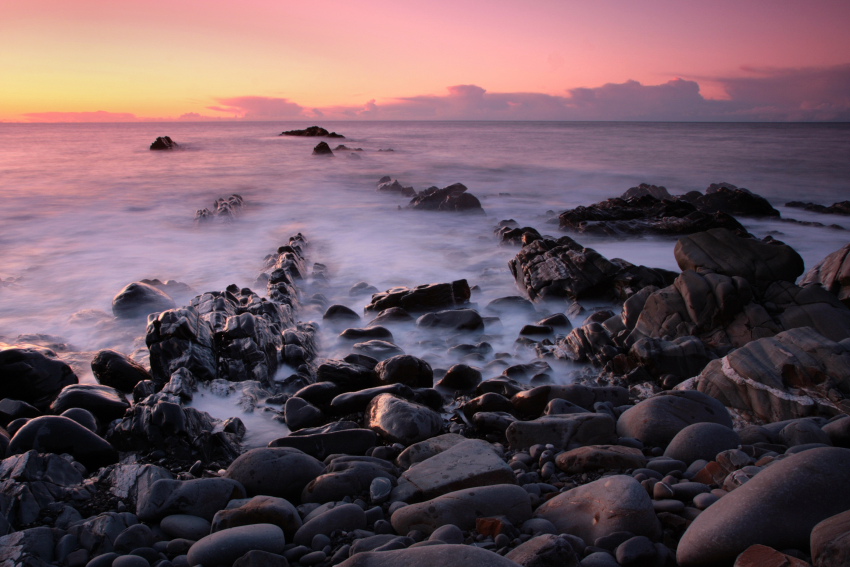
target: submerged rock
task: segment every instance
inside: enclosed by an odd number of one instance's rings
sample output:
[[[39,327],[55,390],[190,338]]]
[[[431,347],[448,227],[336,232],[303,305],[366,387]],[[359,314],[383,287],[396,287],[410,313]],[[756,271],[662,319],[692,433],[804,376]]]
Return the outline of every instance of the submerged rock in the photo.
[[[418,210],[469,212],[483,214],[484,212],[480,202],[475,196],[466,192],[468,188],[459,182],[442,189],[431,187],[420,192],[412,199],[407,208]]]
[[[328,156],[334,157],[334,153],[326,142],[321,142],[315,146],[311,155]]]
[[[124,287],[112,300],[112,310],[114,315],[119,318],[143,318],[152,313],[161,312],[175,307],[174,300],[164,292],[152,285],[140,282],[133,282]]]
[[[408,312],[426,312],[465,306],[472,295],[467,280],[463,279],[448,283],[423,284],[414,288],[398,287],[373,295],[370,304],[365,307],[365,312],[381,312],[394,307],[399,307]]]
[[[151,374],[142,366],[130,358],[113,350],[106,349],[97,352],[91,362],[92,371],[99,384],[112,387],[123,392],[131,392],[138,382],[152,379]]]
[[[290,136],[313,137],[345,138],[344,136],[336,133],[337,132],[330,132],[324,128],[317,126],[312,126],[307,128],[285,131],[280,134],[280,136]]]
[[[178,144],[172,140],[169,136],[164,136],[160,137],[157,137],[155,141],[150,145],[150,150],[171,150],[177,148]]]

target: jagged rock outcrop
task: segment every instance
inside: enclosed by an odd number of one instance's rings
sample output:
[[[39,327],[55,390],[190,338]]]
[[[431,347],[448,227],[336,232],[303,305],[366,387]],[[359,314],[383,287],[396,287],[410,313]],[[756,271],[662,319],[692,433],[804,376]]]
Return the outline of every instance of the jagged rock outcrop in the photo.
[[[195,222],[204,222],[216,218],[228,221],[233,220],[238,216],[241,211],[244,201],[243,197],[237,194],[233,194],[228,197],[222,197],[214,201],[212,208],[206,208],[198,210],[195,215]]]
[[[365,312],[381,312],[387,309],[397,307],[409,312],[428,312],[465,306],[470,299],[471,293],[467,280],[463,279],[448,283],[423,284],[414,288],[400,287],[392,288],[384,292],[373,294],[371,303],[365,307]]]
[[[713,213],[721,212],[736,216],[771,217],[780,217],[779,211],[772,207],[766,199],[753,193],[745,188],[740,188],[728,183],[723,182],[719,183],[711,183],[704,194],[697,191],[693,191],[678,197],[679,200],[688,202],[694,205],[700,212]]]
[[[345,136],[338,134],[335,132],[330,132],[324,128],[317,126],[312,126],[307,128],[291,130],[282,132],[279,136],[289,136],[312,137],[344,138]]]
[[[477,197],[467,192],[467,187],[460,183],[456,183],[441,189],[432,186],[415,195],[406,208],[420,210],[467,212],[483,214],[484,212],[480,202]]]
[[[150,145],[150,150],[171,150],[179,147],[177,143],[172,140],[169,136],[164,136],[160,137],[157,137],[155,141]]]
[[[816,284],[823,286],[826,290],[835,295],[846,305],[850,308],[850,256],[850,242],[840,249],[830,254],[806,273],[800,282],[801,286]]]

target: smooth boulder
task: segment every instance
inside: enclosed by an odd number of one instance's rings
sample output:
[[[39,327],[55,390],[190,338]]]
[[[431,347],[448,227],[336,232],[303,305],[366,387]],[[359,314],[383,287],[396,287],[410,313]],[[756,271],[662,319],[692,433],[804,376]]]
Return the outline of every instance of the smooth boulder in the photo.
[[[226,529],[213,533],[196,542],[189,550],[187,558],[189,565],[202,565],[206,567],[230,567],[238,559],[250,551],[257,550],[279,554],[283,553],[285,545],[285,539],[283,531],[277,526],[270,524],[253,524]]]

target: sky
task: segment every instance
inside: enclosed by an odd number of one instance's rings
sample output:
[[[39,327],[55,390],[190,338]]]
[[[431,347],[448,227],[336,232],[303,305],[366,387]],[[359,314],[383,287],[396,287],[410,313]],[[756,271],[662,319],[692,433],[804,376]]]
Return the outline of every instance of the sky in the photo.
[[[505,120],[850,121],[850,3],[846,0],[642,0],[353,0],[313,2],[273,0],[0,0],[0,122],[51,122],[238,119],[253,120],[385,119]]]

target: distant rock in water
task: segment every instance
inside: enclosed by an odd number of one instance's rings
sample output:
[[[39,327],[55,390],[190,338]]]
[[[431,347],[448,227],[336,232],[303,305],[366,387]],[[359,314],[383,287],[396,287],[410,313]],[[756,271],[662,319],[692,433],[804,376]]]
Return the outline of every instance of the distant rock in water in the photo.
[[[235,219],[241,211],[244,201],[243,197],[237,194],[233,194],[228,197],[217,198],[213,205],[212,209],[206,208],[198,210],[195,215],[195,222],[203,222],[217,218],[230,221]]]
[[[388,176],[384,176],[378,181],[377,188],[377,192],[396,193],[408,197],[414,197],[416,194],[415,188],[411,187],[403,186],[397,179],[393,179]]]
[[[745,188],[739,188],[731,184],[723,182],[716,184],[712,183],[703,194],[697,191],[692,191],[676,199],[691,203],[701,212],[712,214],[721,212],[733,215],[760,217],[779,217],[780,213],[764,198],[751,192]]]
[[[345,144],[341,144],[334,148],[334,151],[346,151],[361,152],[364,150],[361,148],[350,148],[344,145]]]
[[[669,199],[673,199],[673,197],[665,187],[652,185],[645,183],[641,183],[639,186],[630,188],[620,197],[625,200],[636,198],[647,196],[647,195],[660,200]]]
[[[175,142],[168,136],[163,136],[161,137],[157,137],[155,141],[150,145],[150,150],[169,150],[174,149],[180,146]]]
[[[827,207],[827,206],[817,204],[808,202],[793,201],[786,203],[785,207],[799,208],[813,212],[825,214],[832,214],[850,216],[850,201],[844,201],[835,203]]]
[[[460,212],[485,213],[480,202],[474,195],[467,193],[467,187],[460,183],[456,183],[441,189],[434,187],[421,191],[412,199],[407,208],[419,210],[455,211]]]
[[[313,155],[334,156],[333,152],[329,146],[326,142],[321,142],[313,148],[312,156]]]
[[[140,282],[134,282],[129,284],[118,293],[113,300],[112,305],[113,314],[118,318],[128,318],[145,317],[151,313],[164,311],[176,307],[173,299],[164,292],[152,285]]]
[[[312,126],[304,129],[285,131],[280,134],[280,136],[284,136],[317,137],[344,138],[346,137],[335,132],[331,132],[319,126]]]

